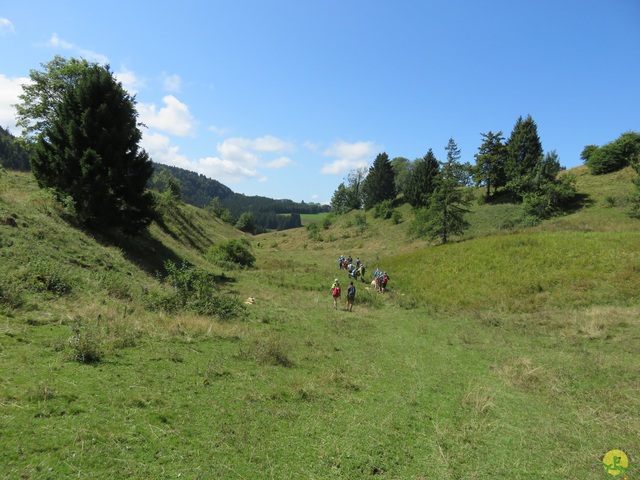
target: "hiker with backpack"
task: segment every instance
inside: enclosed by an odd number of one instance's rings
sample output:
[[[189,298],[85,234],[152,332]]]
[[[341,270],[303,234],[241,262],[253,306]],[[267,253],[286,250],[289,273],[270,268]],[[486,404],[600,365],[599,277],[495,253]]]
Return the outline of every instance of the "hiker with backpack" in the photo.
[[[381,293],[384,293],[386,290],[387,283],[389,280],[389,276],[385,273],[387,272],[383,272],[380,278],[381,279],[380,286],[381,287],[380,289]]]
[[[336,309],[337,311],[338,305],[338,300],[341,296],[341,291],[340,287],[339,280],[336,278],[333,283],[331,289],[331,291],[334,303],[334,309]]]
[[[348,311],[352,311],[353,304],[355,299],[356,289],[352,280],[347,290],[347,294],[346,309]]]

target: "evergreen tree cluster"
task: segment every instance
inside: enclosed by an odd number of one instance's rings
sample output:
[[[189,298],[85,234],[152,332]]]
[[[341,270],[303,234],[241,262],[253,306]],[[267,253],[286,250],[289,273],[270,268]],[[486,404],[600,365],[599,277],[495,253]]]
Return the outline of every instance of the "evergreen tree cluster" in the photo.
[[[30,171],[29,154],[25,147],[19,143],[17,139],[6,129],[0,126],[0,165],[9,170]]]
[[[368,171],[353,171],[334,193],[331,203],[332,211],[339,214],[362,208],[369,210],[389,201],[404,201],[416,209],[416,218],[410,230],[414,235],[447,242],[451,236],[460,234],[469,226],[463,218],[471,202],[471,190],[464,188],[474,184],[486,188],[485,201],[491,201],[498,196],[506,196],[508,200],[522,203],[524,214],[537,219],[548,218],[562,211],[575,196],[575,178],[571,175],[558,175],[562,168],[555,150],[544,155],[536,124],[530,116],[518,118],[509,139],[505,140],[501,132],[480,133],[483,140],[475,157],[475,165],[461,161],[461,151],[452,137],[445,148],[447,155],[446,161],[439,161],[430,148],[424,157],[411,161],[400,156],[390,160],[386,153],[379,154]]]

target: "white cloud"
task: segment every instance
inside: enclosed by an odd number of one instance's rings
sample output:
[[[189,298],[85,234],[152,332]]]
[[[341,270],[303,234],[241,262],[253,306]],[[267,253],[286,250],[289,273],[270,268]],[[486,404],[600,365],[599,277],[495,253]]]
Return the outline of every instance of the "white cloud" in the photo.
[[[265,162],[265,166],[269,168],[278,169],[283,168],[292,164],[293,163],[291,159],[287,157],[283,156],[266,163]]]
[[[22,85],[30,82],[30,79],[25,77],[9,78],[2,74],[0,74],[0,124],[2,127],[9,128],[12,134],[19,134],[18,130],[15,123],[16,119],[15,118],[16,111],[13,105],[19,103],[19,96],[22,92]]]
[[[324,174],[341,174],[357,168],[366,167],[372,159],[372,158],[379,149],[373,142],[361,142],[349,143],[340,141],[327,148],[322,154],[326,157],[338,157],[330,163],[324,165],[320,172]]]
[[[14,27],[11,21],[5,18],[1,17],[0,18],[0,35],[3,35],[9,33],[14,33],[15,31]]]
[[[148,126],[154,128],[179,136],[187,136],[193,133],[195,122],[186,104],[182,103],[172,95],[168,95],[163,98],[165,106],[158,110],[155,104],[139,104],[138,109],[141,121]]]
[[[47,44],[48,46],[65,50],[69,50],[74,52],[81,57],[89,61],[93,61],[103,65],[110,63],[107,56],[85,49],[79,47],[69,42],[62,40],[57,33],[53,33]]]
[[[234,183],[256,176],[257,174],[256,170],[247,166],[238,164],[228,159],[223,159],[216,157],[208,157],[198,161],[197,171],[202,174],[208,177],[213,178],[223,183],[227,182]]]
[[[146,133],[143,137],[142,145],[149,154],[153,161],[182,168],[199,173],[224,183],[236,183],[255,177],[259,183],[268,181],[268,176],[259,176],[258,167],[283,168],[293,163],[288,157],[282,156],[268,162],[263,162],[260,154],[264,152],[268,154],[275,151],[292,149],[293,145],[271,136],[267,136],[256,139],[236,138],[226,139],[216,145],[216,155],[209,156],[197,159],[190,159],[179,153],[178,146],[171,146],[169,137],[158,133]]]
[[[126,91],[132,95],[137,94],[139,89],[144,87],[145,83],[143,79],[139,77],[133,72],[122,66],[122,71],[114,73],[115,78],[120,82],[121,82]]]
[[[229,139],[222,142],[217,145],[217,151],[221,154],[222,158],[227,159],[235,163],[249,167],[255,167],[259,162],[259,157],[244,147],[242,142],[237,141],[243,139]]]
[[[150,133],[144,132],[141,142],[141,146],[146,150],[154,162],[174,166],[188,170],[194,170],[193,165],[186,156],[179,153],[179,147],[170,145],[170,140],[167,136],[157,133]]]
[[[162,75],[163,86],[166,91],[174,93],[177,92],[179,93],[181,91],[181,87],[182,81],[180,76],[176,74],[170,75],[164,72]]]
[[[213,125],[212,125],[207,129],[216,135],[221,136],[223,136],[229,133],[230,129]]]
[[[295,146],[291,143],[280,139],[271,135],[267,135],[254,139],[250,139],[238,137],[227,139],[225,143],[233,144],[235,146],[242,149],[263,152],[281,153],[295,150]]]
[[[217,156],[213,156],[192,160],[179,152],[179,146],[171,145],[169,137],[158,133],[144,133],[141,144],[154,162],[174,166],[199,173],[224,183],[233,183],[257,176],[256,170],[251,165],[253,160],[245,158],[235,152],[228,152],[231,158],[221,158]]]

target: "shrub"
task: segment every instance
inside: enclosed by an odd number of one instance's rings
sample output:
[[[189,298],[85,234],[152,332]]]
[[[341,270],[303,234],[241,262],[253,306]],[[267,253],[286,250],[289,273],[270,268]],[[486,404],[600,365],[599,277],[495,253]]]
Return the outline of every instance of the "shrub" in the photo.
[[[403,220],[403,218],[402,213],[398,210],[394,209],[392,213],[391,218],[393,224],[396,225],[400,224]]]
[[[375,218],[390,219],[394,211],[393,204],[393,200],[388,199],[381,202],[374,206],[373,211],[373,217]]]
[[[318,224],[316,223],[312,223],[307,225],[306,229],[307,229],[309,239],[318,241],[322,241],[322,238],[319,232],[320,228]]]
[[[593,148],[589,151],[586,163],[590,171],[593,175],[597,175],[609,173],[619,170],[629,165],[634,156],[640,154],[640,133],[634,132],[626,132],[614,141],[604,145],[599,148]]]
[[[68,340],[68,355],[70,359],[83,363],[90,363],[99,362],[102,358],[104,354],[103,343],[104,345],[104,337],[97,324],[91,326],[80,323],[77,323],[72,326],[73,334]]]
[[[149,299],[149,308],[158,309],[171,313],[176,313],[184,310],[207,316],[217,315],[221,318],[226,319],[241,316],[245,311],[244,305],[234,296],[227,295],[216,287],[219,277],[184,262],[179,268],[172,262],[168,261],[164,263],[168,274],[165,280],[171,283],[175,291],[169,295],[152,295]]]
[[[214,246],[208,251],[208,258],[218,265],[229,266],[229,264],[241,267],[253,267],[256,260],[256,258],[249,249],[249,245],[248,241],[231,239]]]
[[[59,266],[39,261],[31,263],[28,267],[28,272],[25,279],[28,286],[33,290],[40,292],[49,292],[60,296],[68,294],[72,291],[71,281],[64,276],[60,270]]]
[[[558,214],[575,197],[575,175],[564,175],[560,180],[553,182],[547,182],[542,184],[539,190],[530,193],[526,193],[523,197],[523,208],[525,215],[537,217],[541,219],[546,219]]]

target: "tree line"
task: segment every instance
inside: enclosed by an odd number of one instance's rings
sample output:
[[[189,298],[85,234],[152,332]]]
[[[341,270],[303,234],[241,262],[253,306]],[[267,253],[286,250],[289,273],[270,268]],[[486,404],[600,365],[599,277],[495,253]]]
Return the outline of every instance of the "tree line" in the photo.
[[[28,165],[40,187],[50,189],[65,207],[68,216],[80,225],[94,229],[116,228],[131,234],[141,233],[156,217],[157,201],[182,200],[210,211],[244,231],[255,233],[269,229],[283,229],[301,226],[300,214],[326,212],[327,206],[237,194],[218,182],[186,170],[154,164],[140,144],[141,134],[135,98],[127,93],[111,72],[109,66],[56,56],[42,71],[33,70],[16,106],[18,126],[22,127],[22,137],[18,142],[4,129],[0,129],[0,160],[5,168],[23,169]],[[474,156],[475,164],[461,163],[461,153],[452,137],[445,148],[446,160],[438,160],[430,148],[424,157],[411,161],[402,157],[391,158],[384,152],[378,155],[370,168],[353,170],[338,187],[331,200],[331,211],[338,214],[361,209],[389,213],[398,202],[410,203],[416,213],[411,230],[412,235],[447,242],[450,236],[462,233],[468,225],[464,217],[470,205],[472,185],[486,188],[481,202],[506,201],[521,203],[527,221],[537,221],[564,212],[575,198],[575,175],[559,175],[562,169],[555,150],[544,154],[535,121],[529,116],[519,117],[508,139],[500,132],[481,133],[482,142]],[[631,164],[640,174],[640,134],[628,131],[618,139],[603,146],[587,145],[581,156],[593,174],[603,174]],[[640,211],[640,193],[635,196],[636,213]],[[640,181],[636,176],[635,182],[640,192]]]
[[[474,156],[475,164],[461,162],[461,153],[454,139],[450,138],[446,148],[446,160],[437,160],[432,148],[423,157],[411,161],[402,157],[392,159],[385,153],[379,154],[369,169],[353,170],[338,187],[331,200],[332,212],[343,213],[356,209],[368,210],[384,202],[394,201],[406,202],[415,209],[416,217],[410,230],[414,236],[447,242],[452,235],[460,235],[468,226],[465,217],[471,202],[471,190],[466,187],[473,185],[487,189],[480,201],[491,202],[500,199],[521,203],[526,217],[531,221],[548,218],[563,211],[575,197],[575,176],[569,174],[558,176],[562,168],[555,150],[544,154],[535,122],[530,115],[525,118],[519,117],[508,139],[504,138],[502,131],[481,133],[482,143]]]

